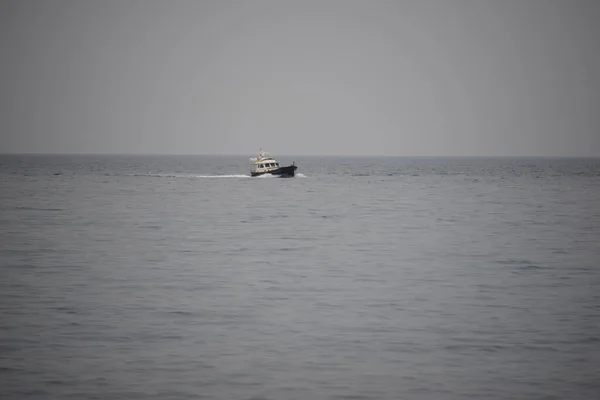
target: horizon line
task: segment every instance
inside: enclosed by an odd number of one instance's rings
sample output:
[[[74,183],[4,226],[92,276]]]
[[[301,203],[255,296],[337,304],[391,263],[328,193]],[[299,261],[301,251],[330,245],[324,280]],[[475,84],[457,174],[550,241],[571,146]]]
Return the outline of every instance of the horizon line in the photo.
[[[570,155],[396,155],[374,154],[305,154],[299,153],[295,154],[289,153],[278,153],[278,156],[291,157],[289,156],[300,157],[370,157],[393,158],[570,158],[593,159],[600,158],[600,155],[592,156]],[[0,152],[1,156],[17,156],[22,155],[45,156],[237,156],[245,156],[252,155],[255,153],[150,153],[135,152],[127,153],[119,153],[99,152],[95,153],[87,152],[67,152],[63,153],[59,152]]]

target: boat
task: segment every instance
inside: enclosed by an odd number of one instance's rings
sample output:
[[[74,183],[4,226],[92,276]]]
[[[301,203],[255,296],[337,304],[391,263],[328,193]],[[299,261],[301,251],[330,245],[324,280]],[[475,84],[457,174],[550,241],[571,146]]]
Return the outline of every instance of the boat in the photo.
[[[282,167],[278,161],[274,159],[270,153],[262,151],[262,148],[256,158],[250,158],[250,171],[252,177],[264,175],[268,174],[279,177],[294,177],[297,167],[294,161],[291,165]]]

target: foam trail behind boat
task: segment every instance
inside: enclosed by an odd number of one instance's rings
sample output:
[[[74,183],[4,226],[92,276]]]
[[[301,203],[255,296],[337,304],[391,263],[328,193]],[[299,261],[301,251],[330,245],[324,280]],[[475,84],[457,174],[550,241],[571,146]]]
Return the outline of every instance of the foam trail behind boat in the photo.
[[[252,176],[246,175],[237,174],[233,175],[198,175],[192,177],[199,178],[249,178]]]
[[[161,178],[250,178],[250,175],[237,174],[221,175],[205,175],[183,174],[155,174],[150,173],[146,174],[127,174],[126,176],[148,177]]]

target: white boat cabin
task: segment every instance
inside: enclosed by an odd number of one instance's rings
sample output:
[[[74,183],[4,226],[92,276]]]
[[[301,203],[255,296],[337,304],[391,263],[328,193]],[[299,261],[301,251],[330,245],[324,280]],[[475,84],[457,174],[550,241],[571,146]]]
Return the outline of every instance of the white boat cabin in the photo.
[[[280,166],[279,162],[274,159],[269,153],[261,151],[258,157],[254,158],[250,158],[251,170],[258,173],[263,172],[270,172],[278,169]]]

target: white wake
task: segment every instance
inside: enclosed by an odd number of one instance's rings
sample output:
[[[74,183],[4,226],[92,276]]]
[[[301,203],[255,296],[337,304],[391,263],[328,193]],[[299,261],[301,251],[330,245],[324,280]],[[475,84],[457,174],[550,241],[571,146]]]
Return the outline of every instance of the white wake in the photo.
[[[153,174],[149,173],[147,174],[127,174],[128,176],[147,177],[173,178],[239,178],[252,178],[256,179],[258,178],[262,179],[279,178],[277,175],[266,174],[255,177],[251,177],[250,175],[238,174],[211,175],[204,175],[182,174]],[[301,178],[306,178],[305,174],[297,173],[296,172],[295,176]]]
[[[195,175],[190,177],[201,178],[249,178],[252,176],[239,174],[235,174],[233,175]]]

